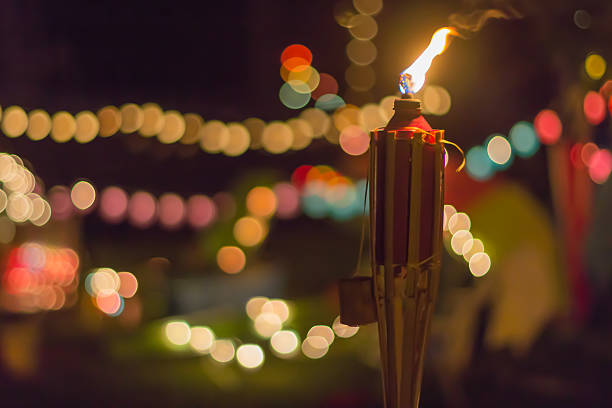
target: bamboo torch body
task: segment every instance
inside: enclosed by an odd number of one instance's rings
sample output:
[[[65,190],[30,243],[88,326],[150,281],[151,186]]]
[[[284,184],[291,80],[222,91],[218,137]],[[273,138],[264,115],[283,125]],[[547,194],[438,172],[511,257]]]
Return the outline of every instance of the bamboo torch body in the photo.
[[[370,231],[372,280],[347,280],[340,283],[341,317],[342,323],[355,325],[378,321],[385,408],[417,408],[420,394],[425,348],[438,287],[442,244],[443,188],[444,150],[442,144],[444,134],[443,130],[432,130],[420,114],[420,103],[413,99],[400,99],[395,102],[395,115],[386,127],[371,132],[369,186],[370,206]],[[371,297],[354,295],[358,292],[366,293],[368,283]],[[370,314],[362,312],[371,310]]]

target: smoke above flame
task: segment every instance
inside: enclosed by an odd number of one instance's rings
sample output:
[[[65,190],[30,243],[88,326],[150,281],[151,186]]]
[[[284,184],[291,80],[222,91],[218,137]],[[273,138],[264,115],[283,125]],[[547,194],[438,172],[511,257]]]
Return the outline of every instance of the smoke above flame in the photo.
[[[519,12],[510,6],[506,6],[502,8],[485,9],[477,10],[467,13],[455,13],[449,16],[450,27],[444,27],[436,31],[433,35],[429,45],[421,55],[407,68],[401,73],[400,78],[399,87],[402,94],[418,92],[424,85],[426,74],[430,67],[434,58],[442,53],[448,45],[448,36],[451,35],[467,38],[463,33],[473,33],[479,31],[486,23],[489,19],[510,19],[521,18],[522,16]]]

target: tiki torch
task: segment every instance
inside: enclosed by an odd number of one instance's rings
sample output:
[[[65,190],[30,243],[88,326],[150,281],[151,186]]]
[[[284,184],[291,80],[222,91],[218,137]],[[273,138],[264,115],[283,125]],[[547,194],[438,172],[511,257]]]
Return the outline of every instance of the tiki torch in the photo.
[[[369,186],[371,260],[372,278],[361,277],[344,280],[340,283],[340,306],[342,323],[354,326],[378,321],[385,408],[417,408],[419,399],[426,343],[439,282],[442,242],[444,143],[444,130],[433,130],[421,114],[421,103],[412,96],[423,86],[426,73],[434,57],[445,50],[447,36],[454,31],[444,27],[436,32],[426,50],[400,77],[400,90],[403,96],[394,102],[394,115],[385,127],[371,131]]]

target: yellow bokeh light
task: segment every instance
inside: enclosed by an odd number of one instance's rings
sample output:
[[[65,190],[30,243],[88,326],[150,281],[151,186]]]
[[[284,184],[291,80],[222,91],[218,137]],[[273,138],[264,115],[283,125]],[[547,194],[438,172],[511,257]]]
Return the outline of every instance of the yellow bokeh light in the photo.
[[[141,107],[136,104],[132,103],[128,103],[121,106],[120,110],[121,118],[121,122],[120,131],[125,134],[130,134],[136,132],[140,129],[143,124],[144,120],[144,113]]]
[[[260,217],[267,217],[271,216],[275,213],[277,206],[277,198],[273,191],[269,187],[258,186],[249,191],[246,198],[246,206],[249,212],[254,215]]]
[[[506,164],[510,160],[512,153],[511,146],[508,140],[504,137],[500,135],[496,135],[490,139],[487,145],[487,152],[490,160],[497,164],[502,165]]]
[[[0,190],[0,213],[4,211],[6,209],[8,202],[8,197],[5,191],[1,189]]]
[[[480,252],[484,252],[484,245],[480,239],[473,239],[466,241],[461,251],[466,262],[469,262],[472,256]]]
[[[4,112],[2,119],[2,126],[1,124],[2,132],[8,137],[14,138],[20,136],[27,130],[28,124],[28,118],[26,113],[21,107],[17,106],[9,106]]]
[[[107,106],[102,108],[97,112],[97,116],[99,124],[99,137],[108,137],[112,136],[118,132],[121,126],[121,114],[118,109],[114,106]]]
[[[236,221],[233,229],[233,233],[236,240],[240,245],[248,247],[255,246],[262,242],[265,236],[265,228],[262,222],[256,218],[246,216],[248,217],[243,217]]]
[[[452,235],[451,242],[451,246],[454,252],[458,255],[463,255],[463,248],[465,243],[472,239],[473,239],[472,235],[469,231],[465,230],[461,230]]]
[[[207,354],[210,352],[215,340],[215,336],[213,332],[209,327],[201,326],[195,326],[191,328],[191,336],[189,342],[191,348],[195,351],[201,354]]]
[[[226,125],[220,121],[214,120],[206,123],[201,128],[199,134],[201,148],[205,151],[211,153],[217,153],[223,150],[229,144],[230,135]]]
[[[313,336],[305,339],[302,345],[302,351],[305,356],[311,359],[317,359],[321,358],[326,355],[329,349],[329,345],[326,339],[322,337],[318,336]]]
[[[245,307],[247,315],[253,320],[254,320],[260,315],[262,307],[270,300],[266,297],[259,296],[249,299]]]
[[[375,45],[369,40],[365,40],[353,39],[347,44],[346,49],[346,53],[351,62],[357,65],[368,65],[372,63],[376,59],[377,55],[377,49]]]
[[[339,132],[341,132],[347,127],[351,125],[359,125],[360,119],[360,109],[353,105],[346,105],[346,106],[336,110],[333,115],[333,119],[334,125]]]
[[[223,149],[223,153],[228,156],[234,157],[242,154],[247,151],[249,147],[251,142],[249,133],[246,127],[239,123],[234,122],[228,124],[227,128],[229,135],[228,143]]]
[[[398,98],[394,95],[390,95],[385,97],[380,101],[379,106],[381,109],[385,123],[393,116],[394,112],[394,101]]]
[[[36,218],[31,216],[30,221],[33,225],[40,227],[46,224],[50,220],[51,216],[51,209],[50,204],[46,201],[39,197],[39,198],[32,200],[33,209],[37,209],[37,206],[40,205],[42,206],[42,212],[40,212],[40,216],[36,217]]]
[[[330,347],[333,342],[335,337],[333,330],[329,326],[323,325],[314,325],[308,332],[307,337],[320,337],[324,338]]]
[[[312,129],[313,133],[313,138],[319,138],[323,136],[328,130],[331,126],[331,120],[327,113],[321,109],[315,108],[308,108],[301,112],[299,117],[309,123]]]
[[[459,212],[452,215],[448,220],[448,230],[454,235],[457,231],[464,230],[470,230],[471,226],[471,221],[468,215],[462,212]]]
[[[246,258],[244,252],[240,248],[233,246],[225,246],[218,250],[216,258],[219,268],[224,272],[230,274],[236,274],[240,272],[244,269],[246,262]]]
[[[76,122],[73,116],[69,113],[65,111],[61,111],[54,114],[52,118],[52,124],[51,137],[55,142],[62,143],[68,142],[74,135],[76,131]]]
[[[367,15],[374,15],[380,12],[383,6],[383,0],[353,0],[353,4],[355,8],[359,13]]]
[[[347,69],[345,72],[345,78],[350,87],[355,90],[361,92],[367,91],[371,89],[374,85],[376,81],[376,75],[374,69],[369,65],[365,65],[363,66],[352,64]]]
[[[147,103],[142,105],[143,117],[143,121],[142,125],[139,130],[140,135],[144,137],[152,137],[159,133],[163,129],[164,125],[164,115],[163,111],[160,106],[154,103]]]
[[[293,143],[293,133],[291,127],[284,123],[279,121],[273,121],[268,124],[264,130],[262,136],[262,146],[267,151],[274,154],[280,154],[285,152],[290,149]]]
[[[278,315],[274,313],[261,313],[254,319],[254,326],[255,330],[260,336],[264,338],[268,338],[278,331],[282,328],[282,322]]]
[[[263,132],[267,124],[262,120],[258,118],[251,117],[246,119],[242,122],[245,127],[249,133],[251,142],[250,147],[253,149],[258,149],[262,147],[262,138]]]
[[[119,289],[120,285],[120,279],[117,273],[113,269],[109,268],[97,268],[93,273],[91,280],[91,284],[92,292],[96,295],[102,292],[115,292]]]
[[[585,70],[587,74],[591,79],[595,80],[599,80],[605,73],[607,68],[607,64],[604,58],[597,54],[590,54],[585,61]]]
[[[210,352],[211,357],[216,361],[220,363],[227,363],[234,359],[235,353],[235,346],[231,340],[223,339],[219,339],[214,342]]]
[[[349,31],[351,35],[357,39],[362,40],[367,40],[371,39],[376,36],[378,30],[378,26],[375,19],[370,16],[362,14],[358,14],[349,19]]]
[[[270,340],[270,345],[275,354],[282,358],[288,358],[294,356],[297,352],[300,343],[298,335],[294,331],[290,330],[280,330],[273,334]]]
[[[182,138],[180,139],[180,143],[185,144],[194,144],[199,141],[199,132],[204,123],[203,119],[200,115],[193,113],[188,113],[184,115],[185,125],[185,131]]]
[[[368,131],[369,131],[385,126],[387,122],[386,116],[382,109],[381,109],[379,105],[370,103],[363,106],[360,110],[359,122],[362,127]]]
[[[47,112],[43,110],[37,109],[38,110],[31,111],[28,116],[28,127],[26,133],[29,138],[34,141],[42,140],[50,133],[52,126],[51,118]]]
[[[236,358],[239,364],[244,367],[249,369],[253,369],[258,367],[262,365],[264,361],[264,353],[262,349],[259,345],[253,344],[244,344],[237,348],[236,354]]]
[[[289,125],[292,130],[293,134],[293,142],[291,146],[291,150],[301,150],[307,147],[311,143],[314,133],[312,127],[309,122],[303,119],[298,118],[294,118],[287,121],[287,125]]]
[[[161,143],[168,144],[175,143],[181,139],[185,131],[185,122],[183,117],[180,112],[173,110],[166,112],[164,116],[164,123],[162,128],[158,134],[158,139]]]
[[[485,275],[489,271],[491,264],[490,257],[484,252],[474,254],[470,259],[469,264],[469,269],[473,276],[477,277],[481,277]]]
[[[354,327],[343,324],[340,320],[340,316],[337,316],[332,325],[333,330],[335,334],[339,337],[344,338],[349,338],[355,335],[359,330],[358,326]]]
[[[438,115],[440,116],[448,113],[451,107],[451,99],[450,95],[446,89],[439,86],[431,85],[425,87],[423,94],[423,109],[424,113]]]
[[[92,206],[95,201],[96,196],[96,192],[94,187],[88,182],[83,180],[74,184],[71,191],[71,198],[73,205],[77,208],[81,210],[85,210]]]
[[[97,116],[93,112],[87,111],[82,111],[77,114],[75,118],[76,124],[76,129],[74,138],[77,142],[82,143],[87,143],[93,140],[97,136],[99,132],[100,126]]]
[[[191,336],[191,332],[190,327],[187,322],[183,321],[172,321],[165,324],[164,330],[166,338],[171,344],[179,346],[186,345],[190,340]]]

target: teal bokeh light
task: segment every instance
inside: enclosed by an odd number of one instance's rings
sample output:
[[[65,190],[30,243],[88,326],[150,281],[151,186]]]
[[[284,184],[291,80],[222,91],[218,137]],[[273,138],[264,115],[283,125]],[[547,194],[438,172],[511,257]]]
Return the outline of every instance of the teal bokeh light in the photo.
[[[493,164],[489,158],[486,149],[481,146],[473,146],[468,152],[466,156],[466,169],[469,175],[476,180],[483,181],[491,178],[494,173],[494,168]]]
[[[515,124],[511,129],[509,133],[509,138],[514,152],[519,156],[524,158],[528,158],[535,154],[540,147],[540,143],[533,126],[530,122],[522,121]]]

